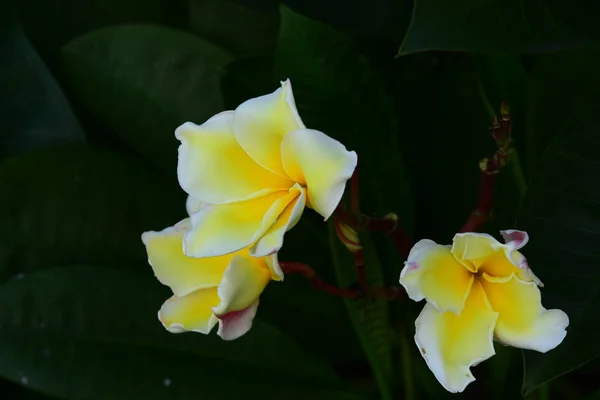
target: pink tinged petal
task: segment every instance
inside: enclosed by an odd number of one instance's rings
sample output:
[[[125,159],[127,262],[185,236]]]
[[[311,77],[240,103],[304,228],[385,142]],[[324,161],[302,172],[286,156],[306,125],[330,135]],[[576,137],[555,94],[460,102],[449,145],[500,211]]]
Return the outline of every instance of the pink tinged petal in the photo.
[[[463,264],[475,272],[484,272],[490,275],[500,277],[506,277],[516,273],[522,280],[535,281],[541,286],[541,283],[528,267],[525,257],[517,250],[521,248],[527,243],[528,237],[526,233],[521,231],[505,231],[507,237],[516,239],[503,244],[498,241],[491,235],[480,233],[460,233],[456,235],[453,240],[452,250],[453,255]]]
[[[558,346],[566,336],[566,329],[569,324],[569,317],[562,311],[557,309],[547,310],[542,306],[540,290],[534,282],[521,280],[514,274],[508,277],[499,278],[490,276],[484,273],[481,282],[483,287],[494,310],[499,313],[498,322],[495,331],[496,339],[505,344],[520,348],[546,352]]]
[[[288,204],[284,210],[279,216],[276,221],[254,245],[250,249],[250,255],[257,257],[270,255],[280,250],[283,244],[284,234],[295,226],[299,220],[305,207],[306,193],[304,189],[297,184],[294,188],[290,189],[290,194],[296,193],[297,197]]]
[[[443,246],[427,239],[423,239],[414,245],[409,254],[407,262],[400,275],[400,282],[406,290],[409,297],[415,301],[420,301],[425,298],[429,304],[440,311],[450,311],[460,315],[474,280],[474,275],[455,259],[447,246]]]
[[[301,129],[289,133],[282,139],[281,150],[284,168],[289,177],[307,187],[308,201],[312,208],[327,220],[338,205],[343,195],[347,181],[352,176],[357,164],[357,154],[353,151],[348,151],[343,144],[319,131],[308,129]]]
[[[523,231],[515,230],[502,230],[501,234],[507,245],[511,246],[514,250],[518,250],[525,246],[528,243],[529,239],[527,232]]]
[[[520,277],[529,281],[534,280],[539,287],[544,287],[542,282],[533,272],[529,266],[525,257],[518,251],[528,243],[529,239],[528,232],[516,230],[505,230],[500,232],[507,247],[514,250],[506,255],[510,258],[512,263],[522,270],[525,275]]]
[[[191,257],[213,257],[231,253],[252,245],[264,235],[285,209],[298,195],[298,191],[293,188],[288,191],[281,191],[262,197],[243,202],[224,205],[216,205],[203,203],[199,211],[191,217],[193,227],[184,237],[184,253]]]
[[[158,280],[171,288],[176,296],[184,296],[198,289],[216,287],[220,284],[222,276],[234,255],[229,255],[206,259],[188,258],[183,252],[183,238],[185,233],[190,227],[189,218],[173,226],[158,232],[145,232],[142,236],[142,240],[146,247],[149,263],[152,267]]]
[[[182,297],[173,296],[163,304],[158,314],[159,319],[166,329],[173,333],[180,333],[190,331],[207,334],[211,331],[218,321],[212,310],[212,309],[219,301],[217,287],[208,289],[201,289],[191,293]]]
[[[493,333],[498,315],[491,307],[480,284],[475,282],[460,316],[450,312],[440,312],[428,302],[415,322],[416,328],[415,341],[428,366],[445,389],[454,393],[463,391],[469,383],[475,380],[469,368],[489,358],[495,354],[493,343]]]
[[[270,94],[251,99],[241,104],[235,111],[233,123],[233,130],[236,140],[252,159],[268,170],[282,177],[287,177],[281,159],[281,140],[290,132],[305,127],[297,111],[290,81],[282,81],[282,87]]]
[[[242,336],[251,329],[253,320],[256,314],[259,301],[257,301],[245,309],[228,313],[219,318],[219,325],[217,334],[224,340],[229,341],[234,340]]]
[[[224,204],[256,198],[278,190],[287,189],[294,183],[289,180],[273,174],[254,162],[238,144],[232,132],[233,112],[227,111],[216,115],[201,125],[196,125],[190,122],[185,123],[176,129],[175,135],[182,142],[179,148],[178,173],[180,185],[186,192],[201,201],[216,204]]]
[[[239,311],[244,309],[255,303],[271,278],[271,274],[264,259],[239,255],[234,257],[226,270],[221,283],[218,288],[218,292],[220,303],[213,308],[213,312],[219,317],[227,314],[233,311]]]

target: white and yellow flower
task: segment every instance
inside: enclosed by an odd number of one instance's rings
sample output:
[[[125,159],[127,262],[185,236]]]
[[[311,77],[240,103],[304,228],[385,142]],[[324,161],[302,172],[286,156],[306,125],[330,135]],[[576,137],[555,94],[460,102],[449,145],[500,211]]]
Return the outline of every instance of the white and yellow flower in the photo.
[[[296,224],[307,205],[326,219],[333,213],[343,194],[346,182],[351,176],[357,164],[357,154],[347,150],[344,145],[321,132],[306,128],[297,111],[289,79],[273,93],[246,101],[234,111],[222,112],[199,126],[188,121],[176,129],[176,137],[182,142],[179,149],[178,176],[181,187],[194,198],[202,202],[200,209],[191,216],[192,229],[184,236],[184,253],[192,257],[212,257],[232,253],[248,247],[251,255],[259,257],[275,253],[281,248],[284,234]]]
[[[190,331],[208,334],[217,323],[219,323],[218,334],[225,340],[233,340],[245,334],[251,327],[259,302],[259,297],[270,280],[283,280],[283,275],[275,254],[264,257],[251,257],[248,247],[233,253],[215,257],[203,258],[189,258],[183,252],[183,239],[185,234],[192,227],[189,218],[159,232],[145,232],[142,236],[142,240],[146,247],[149,262],[158,280],[172,289],[174,295],[164,303],[158,314],[160,320],[167,330],[173,333]],[[199,203],[192,198],[188,198],[187,209],[193,211],[199,207]]]
[[[543,352],[553,349],[563,341],[569,321],[568,316],[561,310],[547,310],[541,305],[540,281],[531,271],[524,256],[519,251],[528,241],[528,235],[523,231],[510,230],[501,232],[506,243],[502,244],[488,234],[464,233],[455,235],[452,246],[443,246],[427,239],[419,241],[412,249],[400,277],[400,282],[405,288],[410,298],[416,301],[427,300],[426,305],[415,322],[416,328],[415,341],[428,366],[442,385],[450,392],[462,392],[474,379],[469,368],[495,355],[493,339],[506,345]]]

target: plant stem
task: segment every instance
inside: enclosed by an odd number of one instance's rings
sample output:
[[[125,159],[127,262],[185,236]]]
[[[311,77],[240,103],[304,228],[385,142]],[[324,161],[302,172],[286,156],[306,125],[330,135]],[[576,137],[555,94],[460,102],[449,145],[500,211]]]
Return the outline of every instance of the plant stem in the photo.
[[[318,289],[337,297],[352,299],[361,298],[389,300],[394,300],[406,297],[406,294],[401,287],[391,287],[371,288],[369,293],[363,293],[362,290],[350,289],[344,289],[328,283],[319,278],[313,268],[307,264],[296,262],[282,262],[279,263],[282,270],[285,274],[297,273],[303,276],[314,286]]]

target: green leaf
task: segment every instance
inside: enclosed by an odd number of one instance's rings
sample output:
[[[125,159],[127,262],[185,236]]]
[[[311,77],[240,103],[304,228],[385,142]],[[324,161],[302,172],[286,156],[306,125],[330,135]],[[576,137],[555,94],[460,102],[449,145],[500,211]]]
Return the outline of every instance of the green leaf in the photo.
[[[272,56],[256,56],[254,57],[245,57],[239,58],[230,63],[225,69],[225,73],[222,77],[221,86],[226,109],[235,109],[242,103],[251,98],[262,96],[273,91],[273,77],[274,61]]]
[[[491,156],[497,148],[488,132],[491,120],[482,97],[475,64],[470,56],[443,54],[415,54],[398,60],[399,64],[395,84],[395,91],[398,104],[398,117],[402,124],[403,144],[411,150],[406,153],[409,168],[412,177],[417,207],[418,230],[415,237],[431,239],[439,243],[450,243],[454,235],[461,227],[476,206],[480,180],[479,160]]]
[[[0,290],[0,300],[4,306],[0,312],[0,322],[2,326],[0,372],[3,376],[49,394],[71,398],[102,399],[130,399],[189,398],[193,396],[204,398],[231,398],[263,396],[270,398],[316,398],[353,399],[354,394],[339,390],[340,380],[319,360],[291,342],[275,328],[256,319],[249,334],[233,342],[224,341],[214,334],[206,336],[192,333],[177,335],[167,333],[156,318],[156,311],[170,293],[154,279],[130,272],[100,267],[78,266],[58,268],[35,273],[6,283]]]
[[[223,109],[220,87],[220,77],[223,67],[232,59],[227,53],[207,42],[190,34],[156,26],[133,25],[111,27],[92,32],[70,43],[63,48],[64,71],[70,93],[97,118],[102,121],[123,139],[128,145],[171,173],[176,170],[178,141],[174,137],[174,131],[182,122],[191,121],[200,124]]]
[[[552,71],[555,78],[565,77],[562,81],[547,80],[548,74],[538,76],[536,84],[540,89],[535,104],[535,121],[543,121],[543,125],[532,125],[533,130],[543,128],[547,135],[555,138],[539,161],[539,168],[531,183],[520,212],[518,227],[529,232],[532,240],[525,250],[530,264],[545,285],[542,291],[545,308],[560,308],[569,315],[570,324],[565,342],[547,354],[524,352],[525,372],[523,391],[528,394],[541,384],[578,367],[600,355],[600,347],[595,333],[600,327],[596,312],[600,304],[600,271],[597,267],[599,260],[597,249],[600,221],[600,164],[597,110],[600,106],[600,91],[593,65],[598,65],[598,52],[579,55],[567,53],[539,60],[549,63],[546,67],[532,70],[539,73]]]
[[[25,31],[41,54],[44,59],[55,61],[61,47],[77,37],[96,29],[119,24],[130,23],[153,23],[181,28],[187,28],[187,2],[182,0],[89,0],[85,1],[73,0],[54,0],[50,2],[43,0],[21,0],[14,2]]]
[[[414,219],[414,202],[404,167],[402,150],[397,135],[399,129],[393,102],[380,79],[379,74],[357,50],[349,39],[332,28],[302,16],[284,7],[275,62],[276,80],[291,79],[297,106],[302,119],[309,127],[320,130],[343,143],[347,148],[358,153],[360,167],[362,208],[364,212],[381,216],[391,211],[398,213],[401,225],[409,232],[413,231]]]
[[[549,0],[524,2],[520,0],[473,0],[457,3],[435,0],[415,0],[412,19],[405,37],[399,50],[399,56],[415,52],[435,50],[452,50],[491,53],[522,53],[549,52],[586,45],[600,38],[600,30],[595,20],[600,10],[600,5],[591,1],[576,8],[567,2]]]
[[[332,28],[297,14],[286,8],[282,8],[282,18],[275,60],[275,80],[291,79],[297,107],[302,118],[308,127],[320,130],[342,142],[347,148],[357,151],[359,159],[362,210],[367,213],[382,216],[391,211],[399,213],[401,226],[410,232],[413,227],[413,201],[410,186],[405,175],[402,152],[397,139],[397,125],[393,104],[380,79],[379,75],[346,37]],[[391,339],[389,333],[389,316],[386,302],[368,302],[346,301],[348,311],[384,397],[391,397]],[[397,277],[398,271],[394,263],[386,263],[386,271],[379,261],[373,245],[365,242],[369,249],[369,264],[367,270],[374,285],[382,286],[387,272]],[[334,265],[339,284],[345,286],[356,281],[353,259],[340,259],[339,252],[346,253],[343,247],[334,250]]]
[[[4,55],[0,58],[0,85],[2,92],[0,99],[0,123],[2,127],[0,134],[0,159],[26,150],[70,143],[81,143],[86,140],[78,122],[60,88],[24,34],[10,11],[5,9],[5,14],[0,17],[0,54]]]
[[[261,298],[261,317],[279,328],[291,338],[308,346],[323,357],[332,360],[340,373],[351,374],[358,363],[364,362],[364,356],[352,325],[349,319],[342,299],[320,291],[311,285],[307,279],[298,275],[287,275],[283,284],[272,284],[267,287]],[[307,210],[294,228],[286,233],[286,241],[278,256],[279,260],[305,263],[311,266],[324,281],[335,282],[335,274],[332,267],[327,228],[321,217]],[[324,326],[339,334],[323,334]]]
[[[185,216],[185,197],[173,178],[169,180],[142,159],[106,150],[83,147],[76,147],[26,153],[6,160],[0,164],[0,223],[3,228],[0,232],[0,272],[3,276],[27,272],[50,265],[85,263],[105,263],[117,266],[132,267],[135,262],[144,263],[147,259],[140,236],[143,231],[162,229],[175,223]]]
[[[353,323],[377,382],[383,399],[393,399],[392,386],[392,349],[390,329],[390,321],[387,300],[370,300],[344,299],[351,320]],[[354,285],[358,278],[353,257],[341,243],[337,237],[333,223],[329,223],[329,232],[332,257],[332,263],[336,273],[338,282],[341,287],[348,287]],[[365,273],[368,283],[375,287],[382,287],[384,283],[381,265],[368,235],[361,235],[361,242],[364,248],[365,256]]]
[[[203,38],[221,46],[238,55],[253,55],[271,53],[275,46],[277,36],[278,22],[277,15],[268,14],[247,7],[230,0],[190,0],[190,24],[192,31],[196,33]]]

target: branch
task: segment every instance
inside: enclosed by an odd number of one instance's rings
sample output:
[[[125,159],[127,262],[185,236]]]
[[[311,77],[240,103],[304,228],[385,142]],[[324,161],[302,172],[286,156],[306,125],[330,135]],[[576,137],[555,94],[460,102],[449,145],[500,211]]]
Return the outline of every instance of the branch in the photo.
[[[481,174],[479,195],[477,205],[466,222],[460,230],[460,232],[475,232],[481,229],[486,222],[491,218],[492,212],[495,177],[508,162],[508,157],[513,150],[511,134],[511,120],[507,103],[503,101],[500,108],[501,112],[501,119],[494,117],[493,125],[489,129],[490,134],[496,143],[498,148],[492,157],[481,160],[480,165]]]
[[[305,277],[314,286],[320,290],[337,297],[352,299],[364,298],[373,299],[393,300],[406,297],[404,290],[400,287],[371,288],[368,294],[364,293],[360,290],[352,289],[345,289],[327,283],[317,276],[313,268],[306,264],[297,262],[279,262],[280,266],[285,274],[298,273]]]

